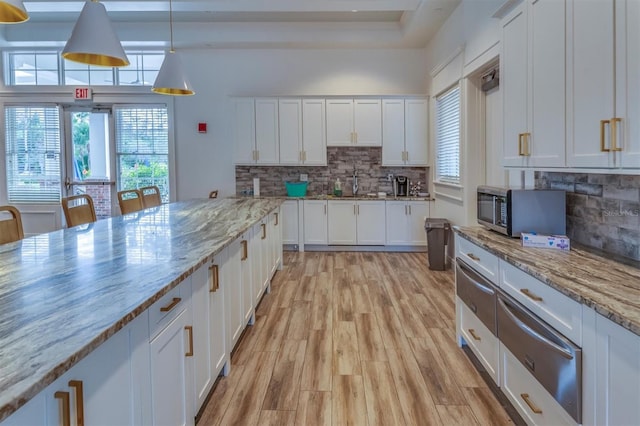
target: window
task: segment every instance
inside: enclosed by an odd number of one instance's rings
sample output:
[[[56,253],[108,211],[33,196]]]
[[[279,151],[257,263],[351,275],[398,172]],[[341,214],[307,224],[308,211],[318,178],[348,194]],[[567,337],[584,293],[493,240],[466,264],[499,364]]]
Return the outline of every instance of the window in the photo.
[[[10,51],[5,54],[6,64],[5,79],[6,85],[12,86],[23,85],[65,85],[148,86],[152,85],[158,73],[164,57],[164,52],[158,51],[127,51],[126,53],[130,62],[130,66],[117,68],[86,65],[62,59],[58,50],[39,50],[37,51]]]
[[[61,199],[61,174],[60,170],[61,156],[60,116],[58,108],[54,106],[9,106],[5,108],[6,132],[6,156],[8,199],[9,203],[32,202],[46,202],[59,203]]]
[[[159,187],[163,202],[169,202],[169,168],[168,145],[168,115],[166,106],[120,106],[114,107],[116,148],[118,175],[118,190],[135,189],[146,186],[155,185]]]
[[[456,86],[436,97],[436,178],[438,182],[452,183],[456,184],[460,183],[460,90],[459,86]]]

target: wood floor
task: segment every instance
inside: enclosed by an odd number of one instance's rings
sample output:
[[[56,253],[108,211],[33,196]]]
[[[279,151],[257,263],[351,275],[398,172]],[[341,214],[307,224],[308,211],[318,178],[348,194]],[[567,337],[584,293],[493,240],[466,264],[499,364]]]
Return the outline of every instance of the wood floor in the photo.
[[[284,268],[276,274],[272,283],[272,292],[264,297],[256,312],[255,325],[248,327],[232,358],[231,375],[220,379],[197,425],[448,425],[513,425],[511,420],[466,356],[455,344],[453,272],[429,271],[425,253],[317,252],[285,252]]]

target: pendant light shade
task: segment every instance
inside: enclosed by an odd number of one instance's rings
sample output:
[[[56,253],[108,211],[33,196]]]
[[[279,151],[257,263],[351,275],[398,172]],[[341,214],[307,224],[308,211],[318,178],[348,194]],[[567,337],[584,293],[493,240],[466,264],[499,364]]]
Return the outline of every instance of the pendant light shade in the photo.
[[[169,13],[170,35],[170,51],[166,54],[160,69],[153,86],[152,91],[156,93],[170,95],[194,95],[195,93],[190,84],[186,76],[179,54],[174,51],[173,44],[173,31],[172,4],[171,0],[169,0]]]
[[[19,23],[27,21],[29,17],[22,0],[4,0],[0,2],[0,23]]]
[[[152,91],[160,94],[175,95],[191,95],[195,94],[186,76],[179,53],[172,50],[166,54],[156,79],[153,86]]]
[[[129,61],[108,17],[105,6],[94,0],[85,3],[68,41],[62,53],[63,58],[68,60],[86,64],[111,67],[129,66]]]

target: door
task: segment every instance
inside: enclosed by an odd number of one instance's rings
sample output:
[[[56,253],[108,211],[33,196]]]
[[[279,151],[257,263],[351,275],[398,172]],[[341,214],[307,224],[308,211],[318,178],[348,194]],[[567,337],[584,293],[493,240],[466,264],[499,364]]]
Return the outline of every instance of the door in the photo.
[[[382,162],[383,166],[401,166],[405,165],[406,154],[405,147],[405,99],[384,99],[382,105],[383,129]],[[424,142],[426,150],[426,138]],[[426,114],[423,119],[427,119]]]
[[[111,108],[91,108],[65,107],[64,112],[65,156],[65,172],[63,196],[70,196],[82,194],[88,194],[93,198],[97,219],[110,217],[115,214],[114,208],[117,204],[115,190],[115,164],[112,160],[113,156],[113,124]]]
[[[304,244],[312,244],[327,245],[327,201],[317,200],[303,200],[303,213],[304,217],[303,221],[304,225]]]
[[[385,201],[358,201],[356,207],[356,214],[357,244],[362,245],[384,245],[386,240],[385,213]]]
[[[303,162],[302,140],[303,134],[302,99],[280,99],[278,115],[279,119],[279,163],[285,165],[296,165]]]
[[[354,108],[353,113],[355,140],[356,145],[361,146],[382,146],[382,108],[380,99],[359,99],[354,101]]]
[[[354,140],[354,131],[353,100],[349,99],[328,99],[326,102],[326,120],[327,146],[349,146],[353,144]]]
[[[356,222],[357,207],[355,201],[328,201],[328,243],[338,245],[354,245],[357,243]]]

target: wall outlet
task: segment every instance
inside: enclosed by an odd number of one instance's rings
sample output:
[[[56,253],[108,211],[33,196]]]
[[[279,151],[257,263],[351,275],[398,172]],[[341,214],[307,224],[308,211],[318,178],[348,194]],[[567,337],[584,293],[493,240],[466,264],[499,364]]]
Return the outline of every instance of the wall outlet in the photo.
[[[300,174],[300,181],[304,182],[308,181],[308,174]]]
[[[387,176],[387,180],[390,181],[394,180],[393,179],[393,174],[389,173]]]

